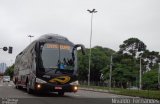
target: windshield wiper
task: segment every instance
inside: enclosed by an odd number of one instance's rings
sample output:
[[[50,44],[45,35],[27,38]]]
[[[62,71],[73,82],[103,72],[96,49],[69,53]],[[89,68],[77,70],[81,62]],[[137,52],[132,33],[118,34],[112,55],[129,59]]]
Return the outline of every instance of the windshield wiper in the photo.
[[[43,72],[46,73],[47,73],[51,71],[54,71],[58,68],[46,68],[44,69],[48,69],[50,70]]]

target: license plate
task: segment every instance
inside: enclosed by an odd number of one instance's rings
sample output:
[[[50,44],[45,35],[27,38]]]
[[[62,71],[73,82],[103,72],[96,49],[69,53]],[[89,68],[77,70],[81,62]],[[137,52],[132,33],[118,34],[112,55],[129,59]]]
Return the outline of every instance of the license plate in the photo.
[[[55,89],[58,90],[62,90],[62,87],[57,87],[56,85]]]

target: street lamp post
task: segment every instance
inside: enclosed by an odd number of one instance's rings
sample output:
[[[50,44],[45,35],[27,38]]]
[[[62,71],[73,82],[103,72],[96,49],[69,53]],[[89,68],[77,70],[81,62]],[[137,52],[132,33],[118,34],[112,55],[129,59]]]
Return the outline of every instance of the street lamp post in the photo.
[[[160,63],[159,63],[158,76],[158,87],[160,90]]]
[[[143,88],[142,87],[142,78],[141,80],[142,74],[142,70],[141,59],[141,55],[140,57],[140,64],[139,77],[139,89]]]
[[[91,12],[91,26],[90,39],[90,47],[89,60],[89,64],[88,77],[88,87],[90,84],[90,72],[91,58],[91,47],[92,33],[92,23],[93,17],[93,13],[94,13],[98,12],[94,9],[92,10],[87,10],[90,14]]]
[[[111,60],[110,64],[110,68],[109,81],[109,90],[111,91],[112,79],[112,56],[111,54],[111,58],[110,62]]]
[[[31,42],[31,38],[35,36],[29,35],[28,36],[30,39],[30,44]]]
[[[142,89],[142,57],[143,53],[141,53],[140,58],[140,63],[139,76],[139,89]],[[144,51],[145,47],[146,46],[142,43],[138,43],[138,51]]]

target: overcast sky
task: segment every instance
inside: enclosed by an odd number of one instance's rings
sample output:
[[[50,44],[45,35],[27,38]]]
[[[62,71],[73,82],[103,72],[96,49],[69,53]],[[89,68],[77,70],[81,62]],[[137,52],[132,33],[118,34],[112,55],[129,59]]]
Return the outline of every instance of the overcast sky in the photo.
[[[93,30],[92,47],[97,45],[110,48],[117,51],[119,50],[119,46],[125,40],[132,37],[136,37],[144,42],[149,50],[160,51],[160,0],[0,0],[0,47],[7,46],[14,46],[13,54],[9,54],[6,52],[0,51],[0,62],[5,62],[9,65],[12,63],[14,63],[16,55],[24,49],[30,43],[30,39],[26,36],[33,35],[32,41],[36,39],[40,36],[47,33],[54,33],[62,35],[66,37],[70,40],[75,43],[83,43],[87,48],[89,47],[90,27],[90,20],[91,15],[85,10],[95,8],[98,12],[94,14],[93,21]]]

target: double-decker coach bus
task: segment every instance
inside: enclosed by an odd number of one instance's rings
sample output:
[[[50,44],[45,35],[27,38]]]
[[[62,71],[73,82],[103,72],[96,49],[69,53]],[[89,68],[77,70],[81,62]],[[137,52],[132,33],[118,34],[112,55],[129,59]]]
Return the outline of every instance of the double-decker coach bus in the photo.
[[[78,76],[77,71],[77,48],[81,46],[82,53],[85,54],[85,49],[83,45],[79,44],[74,44],[65,37],[59,35],[53,34],[45,34],[38,39],[34,41],[26,48],[20,53],[17,56],[15,62],[14,77],[14,81],[16,88],[22,88],[20,87],[26,88],[28,93],[37,92],[58,92],[59,95],[64,95],[65,92],[76,92],[78,89],[78,85],[79,85],[77,77]]]

